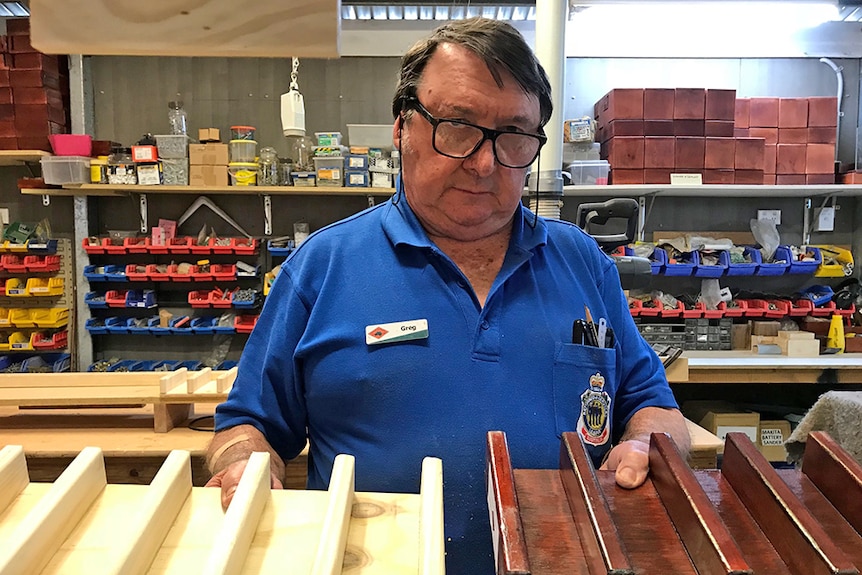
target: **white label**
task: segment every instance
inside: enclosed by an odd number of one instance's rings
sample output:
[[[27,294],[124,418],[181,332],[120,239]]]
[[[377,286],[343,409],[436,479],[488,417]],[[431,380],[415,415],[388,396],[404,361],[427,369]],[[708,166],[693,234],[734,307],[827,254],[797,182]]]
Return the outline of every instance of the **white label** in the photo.
[[[374,345],[384,343],[388,343],[418,339],[423,339],[428,337],[428,324],[427,319],[418,319],[409,321],[390,323],[372,324],[365,327],[365,337],[367,345]]]
[[[761,445],[766,446],[784,446],[784,437],[781,428],[763,428],[761,431]]]
[[[715,434],[724,441],[728,433],[737,432],[745,433],[753,443],[757,443],[757,428],[748,426],[718,426]]]
[[[672,173],[670,176],[670,185],[702,185],[702,174],[698,173],[688,174],[676,174]]]

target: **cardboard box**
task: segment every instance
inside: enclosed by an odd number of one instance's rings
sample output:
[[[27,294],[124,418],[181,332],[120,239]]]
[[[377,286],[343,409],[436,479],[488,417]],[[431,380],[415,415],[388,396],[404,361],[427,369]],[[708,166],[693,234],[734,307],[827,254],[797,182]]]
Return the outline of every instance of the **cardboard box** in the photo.
[[[218,128],[200,128],[199,133],[198,140],[203,143],[210,142],[220,142],[220,132]]]
[[[787,453],[784,444],[790,436],[791,431],[791,427],[789,422],[785,420],[760,420],[760,426],[758,447],[766,459],[770,461],[787,461]]]
[[[705,120],[705,112],[706,90],[702,88],[676,88],[674,98],[674,120]]]
[[[688,401],[683,404],[682,409],[684,415],[723,440],[729,432],[741,432],[746,434],[756,445],[759,441],[760,415],[755,412],[742,411],[737,408],[732,403],[720,401]],[[720,447],[719,453],[723,452],[723,447]]]
[[[748,323],[751,325],[751,335],[768,336],[777,336],[780,328],[780,321],[753,321]]]
[[[226,165],[191,165],[189,175],[189,185],[194,186],[228,186],[228,169]]]
[[[229,162],[229,158],[228,145],[220,143],[209,143],[205,144],[189,144],[189,165],[222,166],[226,167]]]
[[[749,119],[750,107],[750,99],[746,98],[736,98],[735,105],[734,124],[736,129],[746,129],[750,127]]]

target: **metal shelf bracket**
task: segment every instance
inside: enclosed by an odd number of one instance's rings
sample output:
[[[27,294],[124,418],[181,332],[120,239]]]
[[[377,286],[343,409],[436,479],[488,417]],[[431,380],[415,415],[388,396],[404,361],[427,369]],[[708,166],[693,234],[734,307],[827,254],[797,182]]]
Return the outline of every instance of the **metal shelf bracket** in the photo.
[[[272,206],[271,195],[265,194],[261,197],[263,198],[264,220],[264,235],[269,237],[272,233]]]
[[[149,229],[148,222],[148,209],[147,198],[146,194],[140,194],[140,232],[147,233]]]

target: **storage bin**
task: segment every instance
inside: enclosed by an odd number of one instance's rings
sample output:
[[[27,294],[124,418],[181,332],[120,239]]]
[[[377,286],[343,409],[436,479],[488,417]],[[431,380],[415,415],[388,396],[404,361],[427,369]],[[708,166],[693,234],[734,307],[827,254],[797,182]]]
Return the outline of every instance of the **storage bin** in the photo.
[[[315,171],[318,186],[325,186],[329,185],[336,186],[343,186],[344,160],[343,156],[333,156],[331,157],[314,157]]]
[[[25,256],[23,261],[26,271],[33,272],[55,272],[60,270],[60,256],[52,255],[40,256],[32,255],[30,256]]]
[[[25,256],[10,254],[4,254],[0,259],[0,268],[10,273],[23,273],[27,271],[27,268],[25,264]]]
[[[236,125],[230,127],[231,135],[231,140],[255,140],[256,130],[253,126]]]
[[[350,187],[368,187],[369,183],[369,173],[366,171],[358,171],[348,170],[345,174],[345,186]]]
[[[130,282],[135,282],[148,281],[149,279],[147,274],[146,265],[142,264],[128,264],[125,270],[126,276]]]
[[[22,332],[14,332],[9,337],[8,342],[10,347],[10,351],[31,351],[34,349],[31,341],[31,336]]]
[[[188,157],[188,152],[189,136],[182,134],[177,135],[155,135],[156,144],[158,151],[158,157],[161,159],[184,159]]]
[[[24,328],[37,327],[31,315],[31,309],[19,308],[14,308],[9,311],[8,320],[8,325],[12,327]]]
[[[817,269],[814,275],[817,277],[844,277],[852,274],[854,261],[852,253],[846,249],[831,245],[819,245],[822,260],[821,264]]]
[[[31,338],[31,343],[34,349],[41,350],[63,349],[67,346],[68,340],[68,330],[63,330],[55,333],[43,332],[35,332]]]
[[[744,248],[743,257],[748,261],[737,263],[731,263],[730,251],[723,251],[721,258],[727,269],[726,274],[729,276],[747,276],[754,275],[759,267],[760,257],[760,251],[749,246]]]
[[[24,373],[41,372],[49,369],[55,373],[70,371],[71,359],[71,355],[66,353],[56,353],[36,356],[24,360],[21,370]]]
[[[229,141],[229,153],[230,163],[255,163],[255,172],[257,167],[256,161],[257,153],[257,142],[254,140],[237,139]]]
[[[789,268],[792,257],[789,249],[785,246],[779,246],[776,251],[773,257],[773,262],[766,262],[762,261],[762,254],[757,250],[761,258],[758,268],[754,275],[765,276],[775,276],[785,274]]]
[[[10,320],[10,315],[13,310],[6,308],[0,308],[0,328],[13,326]],[[27,312],[27,318],[29,321],[29,312]]]
[[[256,186],[257,182],[257,164],[253,162],[231,162],[228,167],[228,173],[230,177],[230,184],[234,186]]]
[[[669,276],[691,276],[697,264],[697,252],[687,252],[681,254],[673,264],[668,260],[664,268],[664,275]]]
[[[79,184],[89,183],[90,179],[90,158],[82,156],[43,156],[41,160],[42,173],[45,183],[50,185]]]
[[[317,139],[317,146],[328,147],[337,147],[341,146],[342,133],[338,132],[314,132]]]
[[[5,281],[5,295],[11,297],[25,297],[29,296],[25,280],[20,278],[11,278]]]
[[[92,136],[85,134],[50,134],[48,138],[55,156],[67,156],[89,157],[92,152]]]
[[[812,275],[815,273],[822,263],[822,256],[819,248],[811,246],[801,248],[813,259],[804,261],[793,258],[791,259],[788,271],[789,274],[805,274]],[[792,252],[788,246],[788,250],[792,256]]]
[[[30,317],[37,327],[44,328],[59,328],[68,324],[69,308],[35,308],[30,310]]]
[[[101,238],[95,237],[89,237],[82,240],[82,247],[87,254],[92,255],[97,255],[104,254],[105,250]]]
[[[695,254],[697,258],[697,265],[694,271],[694,276],[699,277],[709,277],[713,278],[720,277],[725,274],[727,270],[726,257],[723,260],[721,256],[727,253],[723,250],[718,253],[718,262],[714,265],[704,265],[703,262],[702,253],[698,252]]]
[[[577,161],[573,162],[567,166],[566,170],[571,176],[571,184],[576,186],[583,185],[607,185],[610,168],[609,162],[605,160],[597,160],[595,161]]]

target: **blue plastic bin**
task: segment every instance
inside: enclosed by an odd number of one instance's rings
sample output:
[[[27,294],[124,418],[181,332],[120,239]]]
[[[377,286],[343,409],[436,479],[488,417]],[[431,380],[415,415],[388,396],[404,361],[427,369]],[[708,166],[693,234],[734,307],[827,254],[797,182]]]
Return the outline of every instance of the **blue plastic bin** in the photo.
[[[792,257],[791,253],[786,246],[779,246],[776,250],[773,259],[777,261],[783,261],[783,263],[772,263],[762,261],[762,254],[758,269],[755,275],[764,276],[773,276],[784,275],[788,271]]]
[[[669,276],[691,276],[697,266],[697,251],[682,253],[676,263],[672,263],[668,260],[664,267],[664,275]]]
[[[727,251],[721,250],[718,255],[718,265],[703,265],[702,254],[698,251],[693,254],[696,264],[694,272],[694,276],[699,277],[707,277],[714,278],[723,276],[727,271],[727,258],[722,259],[722,255],[726,255]]]
[[[107,277],[104,271],[105,266],[89,265],[84,267],[83,274],[85,278],[91,283],[96,282],[102,282],[107,281]],[[102,272],[97,272],[97,268],[102,268]]]
[[[738,263],[731,263],[730,253],[727,251],[721,253],[727,267],[727,276],[747,276],[754,275],[759,267],[760,257],[760,251],[747,245],[744,249],[743,255],[752,261],[748,262]]]
[[[85,296],[85,304],[92,309],[108,308],[107,302],[105,298],[105,293],[95,292],[88,292]],[[101,296],[101,301],[96,299]]]
[[[801,261],[791,260],[790,266],[788,272],[790,274],[802,274],[813,275],[822,263],[822,254],[820,249],[816,247],[807,247],[805,251],[810,251],[814,257],[814,261]]]
[[[103,320],[101,320],[98,318],[88,318],[85,323],[85,328],[90,334],[97,335],[107,334],[108,332],[107,328]]]

